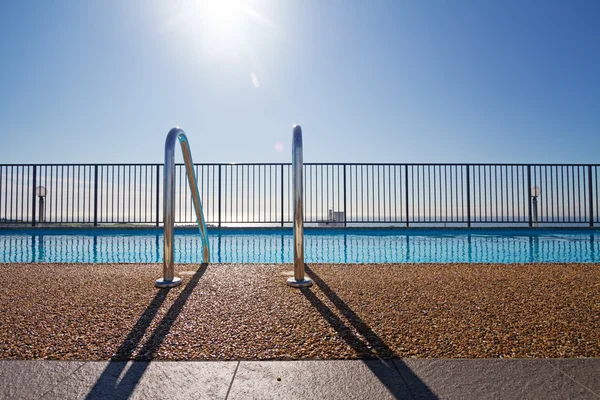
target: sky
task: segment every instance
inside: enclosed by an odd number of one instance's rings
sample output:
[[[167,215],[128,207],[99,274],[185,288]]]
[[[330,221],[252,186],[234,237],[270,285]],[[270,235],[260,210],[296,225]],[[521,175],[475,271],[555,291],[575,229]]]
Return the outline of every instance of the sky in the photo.
[[[195,162],[291,162],[292,125],[299,124],[303,127],[304,162],[459,163],[600,163],[600,2],[596,0],[550,1],[464,1],[212,0],[154,0],[56,1],[6,0],[0,12],[0,163],[163,163],[164,140],[171,127],[180,126],[187,133]]]

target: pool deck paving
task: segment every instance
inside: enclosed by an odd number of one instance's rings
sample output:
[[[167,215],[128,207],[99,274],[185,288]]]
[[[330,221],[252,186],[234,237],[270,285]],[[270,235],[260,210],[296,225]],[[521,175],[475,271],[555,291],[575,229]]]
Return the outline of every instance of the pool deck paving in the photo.
[[[183,279],[182,286],[157,290],[153,284],[163,271],[160,264],[75,264],[26,263],[0,265],[3,283],[0,289],[0,398],[439,398],[600,398],[600,264],[551,263],[505,264],[307,264],[306,273],[315,282],[312,288],[299,290],[284,285],[292,270],[291,264],[177,264],[175,274]]]
[[[394,399],[600,399],[600,359],[513,359],[509,360],[487,359],[395,359],[389,360],[231,361],[129,361],[24,361],[0,360],[0,398],[5,399],[227,399]]]

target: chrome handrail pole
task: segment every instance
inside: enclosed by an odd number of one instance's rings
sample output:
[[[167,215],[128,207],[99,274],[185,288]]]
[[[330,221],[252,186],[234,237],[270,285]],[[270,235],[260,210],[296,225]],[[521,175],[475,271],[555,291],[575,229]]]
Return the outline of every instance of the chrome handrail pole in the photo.
[[[155,285],[158,287],[172,287],[181,284],[181,278],[174,276],[174,249],[173,245],[174,237],[175,192],[175,145],[180,130],[173,128],[168,134],[165,143],[164,159],[163,182],[163,209],[164,241],[163,278],[156,281]]]
[[[304,241],[303,218],[303,157],[302,130],[299,125],[294,125],[293,130],[292,157],[293,191],[293,234],[294,256],[294,277],[287,280],[287,285],[299,288],[312,286],[312,279],[305,278],[304,267]]]
[[[181,146],[186,169],[186,174],[188,178],[188,182],[193,201],[197,224],[203,245],[203,263],[207,263],[210,262],[210,250],[208,238],[208,234],[205,222],[202,205],[197,184],[197,178],[195,174],[194,166],[187,136],[183,133],[178,136]]]
[[[169,131],[165,142],[163,188],[163,208],[164,230],[164,245],[163,278],[157,280],[155,286],[160,288],[169,287],[173,287],[181,284],[181,278],[174,276],[174,225],[175,203],[175,143],[179,141],[181,146],[190,188],[193,200],[198,226],[202,241],[204,250],[203,255],[203,262],[208,264],[210,251],[206,227],[201,203],[199,195],[195,173],[188,140],[184,131],[177,127]]]

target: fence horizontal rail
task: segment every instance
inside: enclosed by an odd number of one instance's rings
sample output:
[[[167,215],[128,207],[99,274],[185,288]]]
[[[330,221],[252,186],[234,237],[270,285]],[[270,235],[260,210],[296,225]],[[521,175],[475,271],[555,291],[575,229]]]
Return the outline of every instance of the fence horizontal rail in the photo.
[[[408,226],[416,225],[486,226],[495,225],[549,226],[564,225],[593,226],[598,223],[600,181],[598,164],[482,164],[434,163],[430,164],[374,163],[304,163],[304,210],[306,225],[333,226],[386,225]],[[0,224],[126,224],[130,223],[160,225],[162,221],[163,165],[155,164],[0,164]],[[207,224],[218,226],[237,225],[268,226],[282,226],[293,223],[291,163],[211,163],[194,165]],[[178,163],[175,168],[176,201],[176,224],[194,224],[195,218],[184,166]]]

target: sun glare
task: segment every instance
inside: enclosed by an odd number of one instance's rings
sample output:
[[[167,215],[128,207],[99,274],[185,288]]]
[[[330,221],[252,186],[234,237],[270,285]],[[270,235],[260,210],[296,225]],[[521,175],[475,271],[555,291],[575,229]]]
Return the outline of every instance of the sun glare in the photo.
[[[240,0],[207,0],[200,2],[197,14],[197,18],[199,18],[199,23],[220,31],[226,31],[238,28],[245,9],[244,1]]]
[[[181,0],[163,5],[165,14],[170,14],[170,18],[166,19],[159,30],[161,33],[174,32],[189,48],[192,53],[198,53],[198,57],[205,57],[220,62],[249,64],[250,82],[256,88],[260,87],[258,74],[262,72],[262,67],[256,49],[262,43],[255,41],[259,27],[275,31],[276,27],[256,9],[254,0]]]
[[[204,41],[208,41],[214,44],[221,42],[229,44],[236,40],[235,35],[240,36],[243,29],[244,17],[248,15],[249,6],[247,5],[248,0],[183,0],[179,7],[179,20],[190,29]]]
[[[267,26],[271,26],[270,21],[262,16],[252,5],[253,0],[180,0],[180,2],[170,4],[170,9],[173,17],[166,21],[161,31],[165,32],[175,30],[186,32],[186,36],[202,49],[213,55],[226,55],[240,57],[240,55],[251,43],[250,25],[256,23]]]
[[[241,14],[244,8],[242,2],[239,0],[206,0],[204,9],[205,17],[217,23],[226,24],[230,24],[234,22],[237,17]]]

